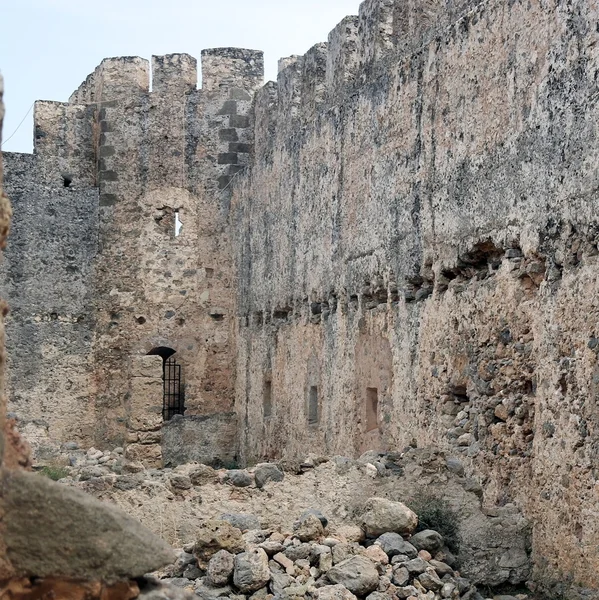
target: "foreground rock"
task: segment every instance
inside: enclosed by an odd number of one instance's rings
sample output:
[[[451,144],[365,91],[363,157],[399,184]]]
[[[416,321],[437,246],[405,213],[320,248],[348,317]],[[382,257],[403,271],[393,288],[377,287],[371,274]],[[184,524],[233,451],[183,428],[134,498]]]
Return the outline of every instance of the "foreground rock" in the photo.
[[[235,557],[233,581],[242,593],[250,593],[258,590],[264,587],[270,579],[270,573],[267,554],[262,548],[255,548],[242,553]]]
[[[24,472],[4,472],[1,481],[1,495],[4,501],[3,525],[8,556],[20,575],[40,577],[72,577],[80,580],[113,582],[138,577],[172,562],[175,557],[173,550],[161,539],[146,529],[137,521],[111,505],[101,502],[77,490],[60,485],[35,474]],[[31,534],[33,526],[36,535]]]

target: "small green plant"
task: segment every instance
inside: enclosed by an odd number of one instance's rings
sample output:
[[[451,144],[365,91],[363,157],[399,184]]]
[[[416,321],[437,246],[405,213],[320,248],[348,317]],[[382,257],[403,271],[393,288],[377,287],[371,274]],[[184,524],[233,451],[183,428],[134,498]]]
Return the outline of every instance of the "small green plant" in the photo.
[[[46,465],[40,469],[39,473],[48,478],[54,481],[57,481],[64,478],[69,476],[69,471],[66,467],[51,465]]]
[[[424,493],[414,497],[409,506],[418,516],[419,520],[417,532],[427,529],[431,529],[440,533],[443,537],[446,545],[452,553],[458,553],[460,543],[459,524],[459,518],[457,514],[444,499],[428,494]]]

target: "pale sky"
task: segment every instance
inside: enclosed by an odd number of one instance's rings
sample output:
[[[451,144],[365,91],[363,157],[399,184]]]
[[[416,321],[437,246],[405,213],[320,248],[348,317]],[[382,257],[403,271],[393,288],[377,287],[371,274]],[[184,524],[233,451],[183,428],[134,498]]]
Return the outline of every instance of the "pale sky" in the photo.
[[[203,48],[233,46],[263,50],[265,54],[266,80],[276,79],[277,62],[280,57],[304,53],[315,43],[326,41],[329,31],[345,16],[358,13],[359,0],[101,0],[94,2],[87,0],[0,0],[0,71],[4,75],[6,114],[3,136],[5,151],[31,152],[33,129],[31,112],[14,136],[7,141],[36,99],[65,101],[84,79],[105,57],[137,55],[148,59],[153,55],[185,52],[199,59]]]

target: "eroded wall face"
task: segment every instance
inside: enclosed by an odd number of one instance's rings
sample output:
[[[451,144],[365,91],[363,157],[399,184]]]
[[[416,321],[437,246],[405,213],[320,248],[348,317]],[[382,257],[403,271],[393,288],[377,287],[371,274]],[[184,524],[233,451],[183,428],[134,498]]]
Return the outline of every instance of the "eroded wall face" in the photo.
[[[596,589],[598,557],[593,511],[598,499],[596,453],[599,442],[596,405],[597,353],[597,208],[596,189],[597,106],[593,99],[598,59],[595,5],[583,2],[465,3],[450,14],[423,13],[423,4],[366,1],[359,19],[344,21],[330,36],[327,54],[321,46],[282,69],[278,82],[261,90],[255,107],[256,155],[252,172],[235,197],[239,279],[237,411],[244,423],[242,445],[248,461],[260,456],[302,458],[309,452],[331,454],[439,443],[481,475],[486,500],[490,504],[518,501],[536,521],[533,548],[538,581],[575,584]],[[319,422],[310,423],[310,388],[318,386]],[[403,33],[407,21],[415,34],[408,43]],[[370,428],[375,397],[377,428]]]
[[[62,174],[58,172],[47,178],[43,176],[44,158],[20,154],[11,154],[6,157],[6,189],[12,200],[14,211],[11,236],[2,266],[3,292],[11,306],[7,321],[9,413],[18,417],[20,430],[28,439],[35,453],[41,458],[50,456],[65,438],[79,442],[93,435],[94,427],[89,398],[93,396],[94,384],[90,360],[95,316],[91,285],[92,265],[97,252],[97,191],[86,182],[79,181],[71,187],[65,187]]]
[[[186,417],[231,411],[234,401],[234,381],[232,329],[233,303],[231,283],[230,241],[227,226],[229,181],[246,166],[251,142],[248,116],[252,95],[262,75],[261,53],[239,51],[204,53],[203,89],[196,90],[197,72],[195,59],[185,55],[153,57],[153,90],[147,92],[147,66],[143,61],[136,65],[128,102],[110,102],[110,87],[104,82],[99,120],[100,251],[94,284],[98,313],[93,361],[99,368],[97,380],[96,424],[103,437],[115,443],[126,442],[128,458],[160,463],[162,403],[158,389],[152,396],[157,400],[150,406],[135,387],[139,381],[128,367],[132,360],[160,347],[173,348],[176,361],[181,365],[185,397]],[[123,66],[114,64],[115,86],[122,87]],[[158,360],[154,377],[156,383],[163,376]],[[142,414],[136,407],[141,397]]]
[[[7,156],[8,185],[16,204],[15,231],[3,273],[3,285],[14,309],[9,331],[11,408],[41,459],[62,443],[75,440],[85,447],[127,445],[127,457],[158,465],[161,457],[162,395],[162,359],[146,355],[158,348],[170,348],[181,367],[187,416],[229,412],[234,405],[233,312],[230,237],[226,228],[232,180],[246,168],[252,141],[248,115],[253,95],[263,78],[262,52],[221,48],[203,52],[203,87],[197,90],[197,61],[184,53],[152,58],[152,64],[138,57],[106,59],[73,94],[69,103],[37,102],[35,114],[35,154]],[[152,70],[153,90],[148,89]]]

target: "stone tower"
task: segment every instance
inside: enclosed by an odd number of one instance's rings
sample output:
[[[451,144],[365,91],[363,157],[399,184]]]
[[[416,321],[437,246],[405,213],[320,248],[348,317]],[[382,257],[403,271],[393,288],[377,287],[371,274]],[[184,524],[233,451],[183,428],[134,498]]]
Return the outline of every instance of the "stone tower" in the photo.
[[[189,418],[176,435],[197,438],[194,427],[221,442],[220,455],[233,457],[235,449],[234,389],[235,385],[231,242],[227,225],[232,180],[246,168],[253,138],[248,115],[254,93],[263,83],[262,52],[223,48],[202,52],[202,87],[197,89],[197,60],[184,54],[153,57],[151,63],[138,57],[105,59],[65,103],[39,101],[35,107],[35,149],[33,155],[7,154],[7,188],[15,208],[13,241],[6,256],[4,292],[14,309],[8,323],[11,362],[9,368],[10,409],[40,456],[52,452],[57,444],[72,441],[87,445],[127,445],[129,457],[159,464],[164,395],[179,403],[174,409]],[[179,378],[163,382],[163,363],[176,361]]]

